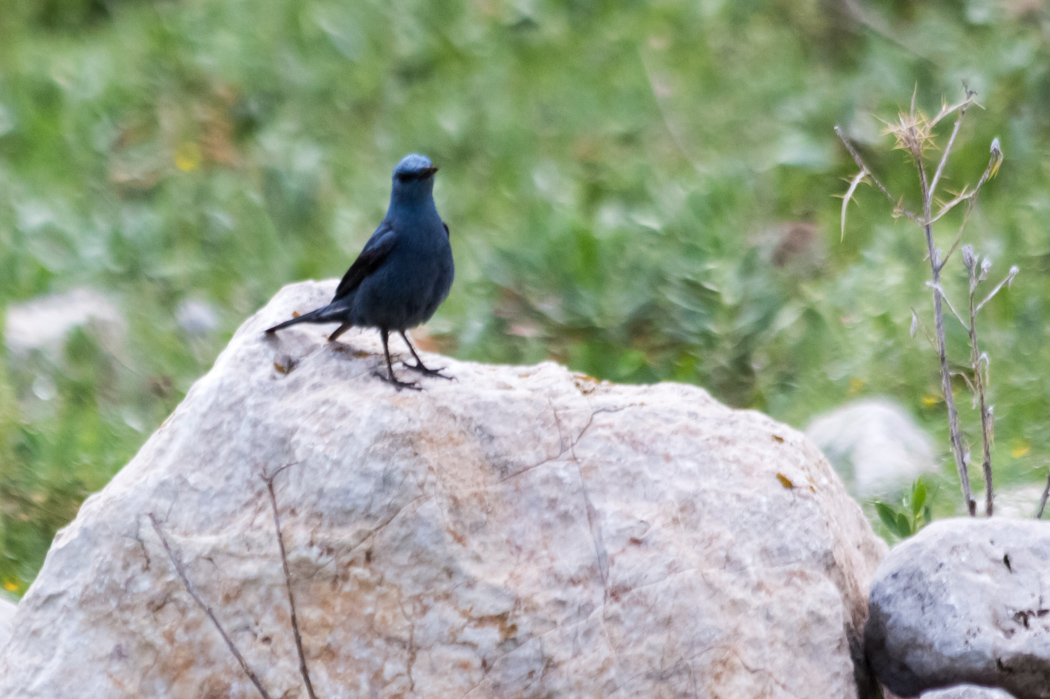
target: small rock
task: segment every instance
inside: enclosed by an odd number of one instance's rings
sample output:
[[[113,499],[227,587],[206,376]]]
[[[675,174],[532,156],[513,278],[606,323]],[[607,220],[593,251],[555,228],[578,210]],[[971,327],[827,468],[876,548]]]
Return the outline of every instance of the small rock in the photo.
[[[8,351],[15,356],[23,356],[38,350],[56,362],[60,357],[65,345],[65,339],[73,329],[89,325],[96,330],[103,344],[111,346],[121,339],[124,333],[125,323],[118,309],[107,297],[96,291],[88,288],[79,288],[63,293],[43,296],[18,304],[8,306],[4,336]]]
[[[930,438],[900,404],[882,397],[855,401],[814,419],[806,429],[806,434],[825,454],[854,496],[864,498],[890,495],[902,489],[923,474],[938,472],[938,464]]]
[[[865,631],[866,652],[879,681],[901,697],[914,697],[924,690],[969,683],[1006,689],[1018,699],[1050,699],[1050,594],[1050,525],[1035,521],[960,518],[935,522],[893,549],[878,570],[871,589],[869,618]]]
[[[213,306],[206,302],[196,299],[186,299],[181,302],[176,311],[176,319],[181,328],[188,334],[194,336],[204,336],[219,327],[219,317]]]

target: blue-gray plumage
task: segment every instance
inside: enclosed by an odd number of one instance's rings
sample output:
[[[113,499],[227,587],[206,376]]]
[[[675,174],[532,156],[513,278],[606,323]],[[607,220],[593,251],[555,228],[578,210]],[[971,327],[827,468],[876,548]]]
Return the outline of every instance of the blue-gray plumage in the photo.
[[[454,278],[454,267],[448,229],[439,216],[433,198],[433,176],[437,169],[426,156],[411,154],[401,160],[394,170],[390,204],[386,215],[340,283],[332,300],[328,305],[269,328],[266,332],[271,333],[298,323],[341,323],[329,337],[331,342],[351,327],[374,327],[380,330],[388,371],[388,376],[377,375],[400,388],[419,388],[418,384],[399,381],[393,372],[388,345],[389,333],[395,330],[404,339],[417,363],[406,367],[426,374],[448,378],[436,370],[425,367],[404,332],[428,320],[448,295]]]

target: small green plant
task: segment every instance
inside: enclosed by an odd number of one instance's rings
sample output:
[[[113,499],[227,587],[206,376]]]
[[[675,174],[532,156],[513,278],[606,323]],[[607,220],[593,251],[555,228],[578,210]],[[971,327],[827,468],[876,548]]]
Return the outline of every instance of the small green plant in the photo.
[[[903,497],[899,506],[895,506],[879,501],[874,503],[878,516],[887,529],[897,538],[904,539],[916,533],[932,521],[932,510],[928,502],[929,488],[924,480],[920,478],[913,485],[910,492]]]

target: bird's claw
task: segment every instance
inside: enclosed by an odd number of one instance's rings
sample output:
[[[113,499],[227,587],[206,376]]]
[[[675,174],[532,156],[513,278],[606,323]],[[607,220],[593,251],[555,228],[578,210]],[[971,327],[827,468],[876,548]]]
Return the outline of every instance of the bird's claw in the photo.
[[[373,375],[382,380],[393,385],[399,392],[404,388],[412,390],[421,391],[424,389],[416,382],[407,382],[401,381],[391,374],[390,376],[385,375],[380,372],[374,372]]]
[[[455,380],[455,377],[441,373],[446,367],[435,369],[428,368],[421,363],[413,364],[402,362],[404,367],[410,370],[419,372],[426,376],[431,376],[449,380]]]

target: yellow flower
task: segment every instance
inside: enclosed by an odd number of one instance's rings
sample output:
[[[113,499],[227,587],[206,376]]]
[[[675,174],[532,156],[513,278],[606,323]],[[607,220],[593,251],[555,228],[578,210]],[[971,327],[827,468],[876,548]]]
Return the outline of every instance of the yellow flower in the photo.
[[[19,583],[12,580],[8,580],[3,583],[4,589],[9,592],[16,592],[20,587]]]
[[[1031,446],[1030,442],[1025,441],[1023,442],[1015,442],[1011,450],[1011,456],[1016,459],[1024,456],[1029,453]]]
[[[181,144],[176,148],[174,155],[174,161],[176,166],[180,171],[189,172],[196,170],[200,167],[202,160],[202,155],[199,147],[195,142],[189,141]]]
[[[941,397],[939,395],[931,394],[927,394],[922,397],[921,401],[924,407],[931,407],[941,401]]]

